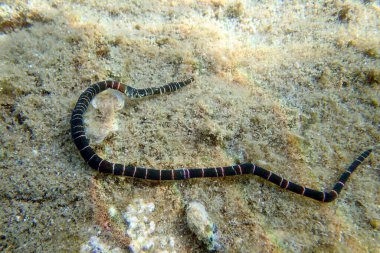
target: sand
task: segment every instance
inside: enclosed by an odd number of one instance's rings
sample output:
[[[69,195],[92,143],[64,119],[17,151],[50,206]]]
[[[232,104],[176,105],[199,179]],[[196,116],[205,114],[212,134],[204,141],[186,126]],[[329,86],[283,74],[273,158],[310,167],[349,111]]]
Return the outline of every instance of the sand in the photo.
[[[380,3],[376,1],[226,1],[222,0],[144,1],[53,1],[32,0],[28,1],[4,1],[0,6],[0,101],[1,108],[0,141],[0,252],[78,252],[94,236],[115,252],[127,252],[130,240],[125,231],[128,226],[124,219],[113,219],[109,208],[125,214],[127,206],[139,199],[156,207],[148,219],[155,221],[155,235],[171,235],[175,252],[203,252],[208,249],[190,230],[186,223],[186,205],[192,201],[202,202],[216,227],[222,252],[380,252],[380,214],[379,153],[374,152],[350,179],[337,200],[329,204],[323,204],[283,190],[254,176],[213,179],[204,179],[159,183],[100,174],[90,168],[82,159],[70,137],[70,114],[81,92],[92,83],[106,79],[115,79],[137,88],[153,87],[195,76],[196,82],[174,93],[134,100],[127,99],[122,109],[106,113],[92,107],[87,114],[88,131],[92,133],[92,145],[100,155],[111,161],[157,168],[203,167],[224,166],[241,162],[254,162],[290,180],[318,190],[330,189],[343,171],[360,153],[380,142],[380,31],[379,27]],[[109,126],[113,129],[100,139],[98,130]],[[111,94],[103,101],[117,104],[118,100]],[[151,252],[159,252],[164,246],[152,245]]]

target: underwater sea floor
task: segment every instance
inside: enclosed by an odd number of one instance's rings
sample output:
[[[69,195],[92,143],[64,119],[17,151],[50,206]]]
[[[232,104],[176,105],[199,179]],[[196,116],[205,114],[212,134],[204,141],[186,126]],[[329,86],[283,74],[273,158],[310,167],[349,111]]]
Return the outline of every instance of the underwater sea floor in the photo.
[[[160,169],[166,168],[213,167],[246,162],[253,162],[287,179],[318,190],[330,189],[344,170],[363,151],[380,143],[380,32],[379,28],[380,6],[378,1],[232,1],[225,0],[141,1],[72,1],[52,0],[5,1],[0,4],[0,199],[0,252],[204,252],[214,250],[221,252],[380,252],[380,216],[379,151],[374,152],[351,177],[337,200],[327,205],[283,190],[266,181],[254,176],[191,180],[171,182],[154,182],[101,174],[94,171],[83,161],[70,136],[70,114],[81,92],[92,83],[106,79],[114,79],[137,88],[145,88],[194,77],[194,83],[174,93],[134,100],[109,92],[98,96],[86,114],[87,133],[96,152],[107,160]]]

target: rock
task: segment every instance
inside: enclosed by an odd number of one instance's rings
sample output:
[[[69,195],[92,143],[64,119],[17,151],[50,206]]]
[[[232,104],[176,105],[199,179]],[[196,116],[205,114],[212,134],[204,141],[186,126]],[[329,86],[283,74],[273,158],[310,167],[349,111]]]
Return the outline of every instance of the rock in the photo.
[[[188,206],[186,211],[187,215],[187,223],[190,229],[197,237],[201,241],[207,245],[208,250],[213,251],[217,250],[221,247],[217,242],[216,230],[216,226],[209,216],[204,206],[200,202],[192,201]]]

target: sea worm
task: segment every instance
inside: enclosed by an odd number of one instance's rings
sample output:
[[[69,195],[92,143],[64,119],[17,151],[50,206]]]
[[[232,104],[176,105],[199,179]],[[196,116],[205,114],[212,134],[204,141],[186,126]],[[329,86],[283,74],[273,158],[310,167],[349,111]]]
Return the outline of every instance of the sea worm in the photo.
[[[166,93],[175,91],[193,82],[195,78],[191,78],[184,81],[170,83],[163,86],[143,89],[138,89],[128,86],[116,81],[107,80],[96,83],[87,88],[80,96],[72,113],[71,120],[71,135],[73,140],[81,155],[90,167],[100,172],[123,176],[138,178],[149,180],[181,180],[194,178],[217,177],[222,177],[249,174],[253,174],[273,183],[286,190],[323,202],[330,202],[336,199],[340,193],[350,176],[357,168],[378,146],[369,149],[361,153],[341,175],[337,182],[330,191],[322,191],[311,189],[289,181],[278,175],[257,165],[250,163],[246,163],[220,167],[198,168],[164,169],[159,169],[139,167],[127,164],[112,163],[98,156],[91,147],[89,140],[86,135],[83,116],[89,105],[91,100],[99,93],[108,89],[113,89],[122,93],[131,98],[139,98],[152,95]]]

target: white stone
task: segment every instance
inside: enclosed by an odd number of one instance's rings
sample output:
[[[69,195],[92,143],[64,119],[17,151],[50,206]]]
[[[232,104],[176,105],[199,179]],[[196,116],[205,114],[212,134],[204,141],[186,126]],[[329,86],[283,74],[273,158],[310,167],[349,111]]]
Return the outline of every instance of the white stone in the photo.
[[[115,217],[117,214],[118,213],[115,207],[111,206],[108,211],[109,214],[111,218]]]
[[[194,201],[188,204],[187,211],[187,223],[191,231],[196,235],[198,239],[202,241],[207,245],[209,250],[215,250],[218,245],[216,242],[215,225],[209,216],[204,206],[198,202]]]

